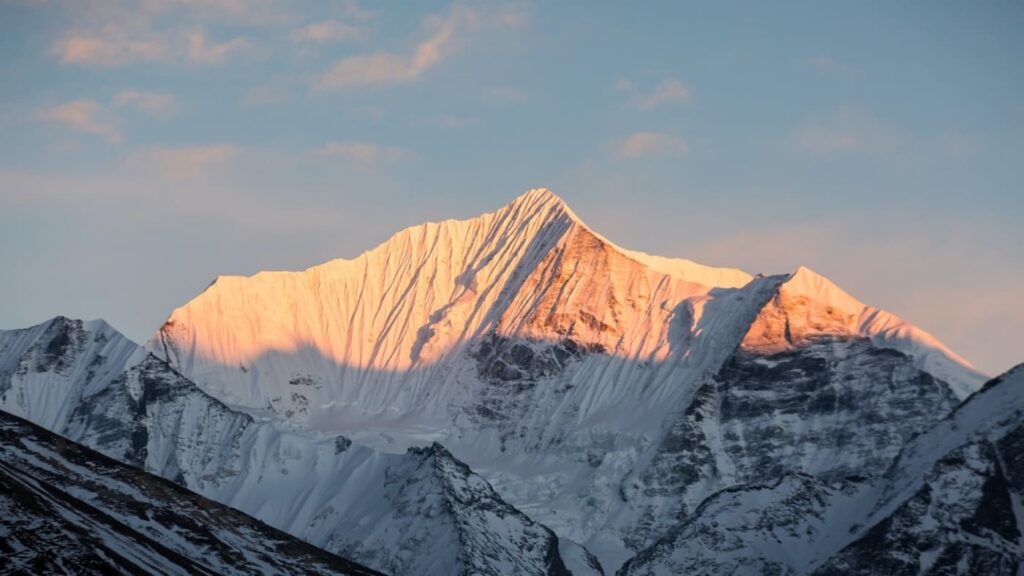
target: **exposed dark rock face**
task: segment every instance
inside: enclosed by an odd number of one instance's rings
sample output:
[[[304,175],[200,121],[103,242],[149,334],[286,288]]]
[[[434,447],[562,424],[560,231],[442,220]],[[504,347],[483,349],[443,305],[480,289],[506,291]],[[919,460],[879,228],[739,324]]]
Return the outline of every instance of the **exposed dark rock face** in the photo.
[[[529,407],[542,396],[560,396],[571,390],[571,385],[557,378],[574,363],[589,355],[602,353],[603,349],[598,345],[580,344],[569,338],[554,342],[542,342],[507,338],[492,334],[483,340],[470,352],[470,356],[476,363],[478,376],[484,385],[480,391],[478,401],[467,409],[473,420],[497,426],[503,446],[506,441],[514,436],[525,437],[528,431],[522,421]]]
[[[995,447],[986,441],[963,446],[940,460],[928,475],[924,485],[892,514],[872,527],[865,535],[815,571],[817,576],[890,574],[895,575],[981,574],[1010,576],[1017,574],[1021,559],[1019,547],[1020,533],[1013,510],[1012,496],[999,464]]]
[[[502,382],[518,382],[527,385],[543,378],[555,376],[563,372],[569,363],[587,354],[604,352],[600,345],[582,345],[568,338],[553,343],[525,341],[507,338],[493,334],[481,341],[471,355],[476,360],[478,372],[481,378],[494,384]]]
[[[706,497],[725,487],[768,481],[792,472],[813,474],[828,482],[855,476],[875,476],[885,471],[906,441],[932,426],[958,404],[947,385],[913,366],[912,359],[896,351],[876,347],[866,340],[827,338],[793,350],[767,355],[739,348],[707,383],[698,389],[686,410],[682,412],[664,437],[660,449],[644,471],[624,483],[623,494],[628,501],[641,494],[650,502],[641,508],[629,544],[640,549],[674,523],[684,520]]]
[[[463,574],[531,574],[553,576],[571,576],[564,564],[559,552],[558,539],[550,529],[533,521],[524,514],[501,499],[484,479],[471,471],[469,467],[455,458],[438,443],[428,448],[409,451],[422,457],[433,467],[435,475],[441,482],[445,503],[455,521],[464,556]],[[514,546],[509,546],[508,537],[514,538]]]
[[[845,340],[825,339],[804,348],[769,356],[737,351],[714,379],[721,397],[720,412],[724,450],[737,469],[737,481],[776,477],[787,471],[804,471],[832,480],[852,475],[872,475],[884,471],[907,440],[925,430],[954,409],[958,403],[949,386],[913,366],[912,359],[896,351],[876,347],[866,340]]]
[[[1004,378],[995,379],[925,431],[906,442],[889,467],[871,476],[852,476],[843,480],[827,480],[821,475],[785,475],[773,485],[751,482],[726,488],[706,499],[686,518],[624,565],[622,575],[671,574],[813,574],[817,576],[858,575],[1016,575],[1024,568],[1024,495],[1020,482],[1024,450],[1024,367],[1018,367]]]
[[[217,476],[230,476],[237,473],[237,467],[224,465],[237,459],[240,437],[253,420],[249,416],[232,411],[204,394],[189,381],[152,355],[148,355],[145,359],[127,370],[99,393],[84,398],[71,415],[68,426],[68,435],[87,439],[91,447],[138,467],[153,471],[186,485],[186,471],[210,473],[209,467],[215,463]],[[160,422],[161,426],[153,426],[151,422]],[[198,478],[193,478],[193,489]]]

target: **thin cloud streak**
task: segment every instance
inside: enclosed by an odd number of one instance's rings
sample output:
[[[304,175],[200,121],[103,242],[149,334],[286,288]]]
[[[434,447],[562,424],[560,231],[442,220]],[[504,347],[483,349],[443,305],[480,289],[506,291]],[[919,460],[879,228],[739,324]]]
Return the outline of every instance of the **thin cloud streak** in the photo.
[[[331,142],[311,152],[315,157],[339,159],[364,166],[368,166],[383,161],[392,161],[412,158],[416,156],[410,151],[402,148],[390,146],[383,146],[368,142]]]
[[[660,82],[648,93],[643,92],[631,81],[625,78],[620,78],[616,84],[616,89],[630,95],[631,105],[641,110],[651,110],[663,105],[673,103],[688,103],[692,96],[691,89],[681,81],[675,78],[665,78]]]
[[[362,37],[362,30],[341,20],[324,20],[326,21],[315,22],[293,31],[292,38],[297,41],[323,44],[353,41]]]
[[[667,134],[650,132],[638,132],[616,143],[615,150],[618,156],[632,159],[649,156],[662,156],[679,158],[688,155],[689,147],[685,141],[675,136]]]
[[[123,142],[123,136],[115,120],[103,118],[102,107],[98,102],[91,100],[76,100],[49,108],[39,109],[36,114],[41,120],[66,126],[78,131],[97,135],[105,137],[109,143],[117,144]]]
[[[153,115],[166,115],[174,112],[177,107],[177,100],[175,96],[170,94],[147,92],[132,90],[124,90],[115,95],[114,102],[115,106],[130,107],[142,112]]]
[[[211,42],[202,31],[197,30],[190,33],[187,40],[189,60],[196,63],[208,65],[221,65],[225,63],[229,55],[247,47],[248,43],[245,39],[237,37],[222,43]]]
[[[103,33],[92,35],[74,34],[57,40],[52,47],[53,54],[64,64],[103,66],[111,67],[136,62],[152,62],[164,59],[170,51],[165,41],[160,38],[133,38],[112,29],[108,29]]]
[[[224,144],[210,145],[188,146],[173,148],[158,146],[144,149],[129,156],[126,161],[126,165],[132,168],[149,169],[156,170],[170,180],[184,180],[200,178],[212,167],[225,164],[238,156],[241,151],[237,146]]]
[[[842,106],[827,117],[811,117],[795,130],[793,136],[796,146],[804,152],[821,155],[848,152],[868,153],[885,156],[894,155],[904,148],[905,137],[897,130],[885,124],[866,111],[852,106]]]
[[[493,14],[485,13],[456,3],[444,17],[432,16],[427,18],[425,26],[430,32],[426,39],[420,41],[409,53],[383,51],[344,58],[336,62],[325,72],[316,77],[313,82],[314,88],[320,90],[341,90],[365,88],[382,85],[410,83],[420,79],[425,73],[456,53],[468,34],[487,26],[518,28],[526,24],[526,16],[522,11],[506,10]]]
[[[455,17],[453,16],[440,22],[437,30],[428,38],[417,45],[410,55],[383,52],[362,56],[354,56],[340,60],[317,79],[316,86],[323,90],[332,90],[367,87],[375,85],[412,82],[417,79],[427,70],[442,61],[447,55],[456,27]]]

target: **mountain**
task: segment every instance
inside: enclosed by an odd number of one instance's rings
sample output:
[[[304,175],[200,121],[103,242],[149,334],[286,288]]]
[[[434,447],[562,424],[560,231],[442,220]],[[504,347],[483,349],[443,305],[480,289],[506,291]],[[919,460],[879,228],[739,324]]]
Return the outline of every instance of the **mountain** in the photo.
[[[238,575],[258,573],[373,575],[378,573],[314,547],[243,514],[196,495],[175,484],[120,463],[19,418],[0,412],[0,542],[0,572],[7,574],[101,573]]]
[[[812,476],[789,474],[770,484],[752,483],[733,487],[705,500],[692,515],[627,562],[620,572],[623,576],[665,574],[813,574],[817,576],[886,574],[1017,575],[1024,565],[1024,364],[990,382],[938,423],[909,442],[889,468],[877,477],[850,477],[829,482]]]
[[[586,568],[587,552],[560,543],[554,533],[503,501],[487,482],[437,444],[399,453],[382,453],[338,435],[317,435],[290,430],[273,421],[238,412],[205,393],[163,361],[134,344],[101,320],[85,322],[60,317],[24,330],[0,331],[0,409],[46,426],[109,457],[170,480],[208,498],[237,509],[323,549],[392,574],[568,574],[560,549]]]
[[[808,268],[768,278],[622,249],[589,228],[558,197],[546,190],[532,190],[499,210],[469,220],[429,223],[409,228],[355,259],[332,261],[301,272],[262,272],[250,277],[220,277],[196,298],[174,311],[145,348],[231,409],[308,434],[342,434],[359,444],[394,454],[438,442],[493,486],[502,499],[559,535],[563,548],[580,541],[610,573],[698,511],[706,500],[749,483],[791,485],[841,482],[851,474],[873,479],[886,473],[906,443],[937,424],[987,379],[929,334],[884,311],[863,304]]]

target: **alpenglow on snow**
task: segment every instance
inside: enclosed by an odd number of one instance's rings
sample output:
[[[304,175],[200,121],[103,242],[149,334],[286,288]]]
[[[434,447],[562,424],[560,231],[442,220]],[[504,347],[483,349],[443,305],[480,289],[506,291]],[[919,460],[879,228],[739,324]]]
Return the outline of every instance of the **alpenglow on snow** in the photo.
[[[964,471],[948,456],[971,441],[960,439],[916,465],[907,460],[916,438],[948,436],[943,424],[974,402],[987,378],[930,335],[890,313],[865,305],[808,268],[768,277],[624,250],[592,230],[550,191],[533,189],[504,207],[473,219],[414,225],[352,260],[334,260],[301,272],[262,272],[250,277],[224,277],[174,312],[143,348],[137,347],[105,325],[62,320],[0,335],[0,407],[254,516],[328,551],[391,574],[504,573],[780,573],[886,573],[858,551],[914,533],[932,543],[910,519],[921,510],[918,493]],[[948,556],[973,545],[966,566],[1014,574],[1019,561],[1018,519],[977,518],[965,529],[962,519],[982,515],[998,493],[1018,503],[1019,484],[997,491],[980,487],[1011,475],[997,463],[1017,453],[1000,445],[1006,426],[961,452],[976,480],[964,484],[965,508],[930,515]],[[934,564],[924,552],[913,562],[895,552],[893,558],[926,571]],[[1020,405],[1019,392],[1004,382],[1009,407]]]

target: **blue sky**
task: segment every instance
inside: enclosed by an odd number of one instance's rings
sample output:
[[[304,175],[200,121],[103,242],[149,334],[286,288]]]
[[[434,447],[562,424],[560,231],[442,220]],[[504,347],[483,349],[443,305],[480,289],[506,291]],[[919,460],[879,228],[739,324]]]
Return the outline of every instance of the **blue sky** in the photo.
[[[1024,34],[1024,4],[1017,2],[591,2],[458,2],[376,3],[258,0],[0,1],[0,264],[7,273],[0,287],[0,328],[24,326],[54,316],[103,317],[138,341],[149,336],[173,308],[200,292],[217,274],[250,274],[263,269],[300,269],[331,258],[355,256],[408,224],[491,211],[530,187],[550,187],[596,230],[629,248],[759,272],[782,273],[804,264],[828,276],[862,300],[898,313],[933,333],[984,370],[995,374],[1024,359]]]

